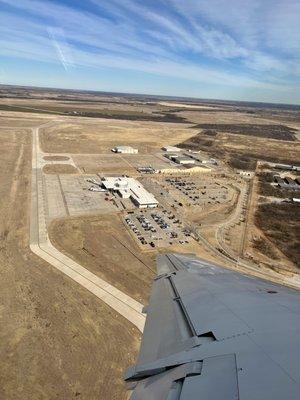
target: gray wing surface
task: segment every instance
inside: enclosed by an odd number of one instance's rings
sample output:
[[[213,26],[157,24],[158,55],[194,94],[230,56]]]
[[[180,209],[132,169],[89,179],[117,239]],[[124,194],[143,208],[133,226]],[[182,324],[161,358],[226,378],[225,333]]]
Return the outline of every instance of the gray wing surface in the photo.
[[[168,254],[158,257],[157,266],[158,274],[154,282],[149,305],[146,309],[147,317],[140,352],[135,366],[127,371],[125,378],[132,392],[131,400],[231,400],[235,399],[252,400],[300,400],[300,292],[292,289],[235,272],[189,255]]]

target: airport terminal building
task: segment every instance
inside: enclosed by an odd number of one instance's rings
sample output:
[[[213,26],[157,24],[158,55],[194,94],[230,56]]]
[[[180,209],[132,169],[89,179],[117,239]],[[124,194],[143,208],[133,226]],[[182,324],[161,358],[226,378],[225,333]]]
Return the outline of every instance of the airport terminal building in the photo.
[[[154,196],[146,190],[140,182],[133,178],[121,177],[106,177],[102,179],[102,184],[104,188],[108,190],[113,192],[117,192],[122,198],[130,198],[133,203],[139,208],[154,208],[158,206],[158,202]]]

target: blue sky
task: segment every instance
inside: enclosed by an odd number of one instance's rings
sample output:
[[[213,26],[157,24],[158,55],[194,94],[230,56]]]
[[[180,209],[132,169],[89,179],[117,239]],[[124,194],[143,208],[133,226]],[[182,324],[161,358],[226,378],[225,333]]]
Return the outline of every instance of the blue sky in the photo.
[[[300,0],[294,0],[76,0],[0,0],[0,83],[12,84],[154,94],[208,98],[275,102],[300,104]]]

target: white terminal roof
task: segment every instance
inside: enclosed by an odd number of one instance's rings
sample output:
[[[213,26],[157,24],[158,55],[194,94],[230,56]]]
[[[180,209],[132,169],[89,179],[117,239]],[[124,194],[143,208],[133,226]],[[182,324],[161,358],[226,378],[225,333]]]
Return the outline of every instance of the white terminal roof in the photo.
[[[105,188],[109,190],[119,191],[121,195],[124,193],[129,192],[129,197],[131,197],[133,201],[140,205],[155,204],[159,204],[155,197],[144,188],[140,182],[133,178],[121,177],[105,177],[102,183]]]

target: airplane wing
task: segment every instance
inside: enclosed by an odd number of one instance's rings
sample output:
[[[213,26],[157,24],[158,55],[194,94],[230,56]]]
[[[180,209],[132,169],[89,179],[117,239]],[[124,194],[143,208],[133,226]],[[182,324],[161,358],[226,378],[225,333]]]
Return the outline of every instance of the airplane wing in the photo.
[[[139,355],[135,366],[127,371],[125,378],[132,392],[131,400],[293,400],[300,400],[300,292],[256,278],[247,276],[218,266],[190,255],[169,254],[158,257],[157,266],[158,274],[154,282],[149,305],[146,309],[147,317]]]

